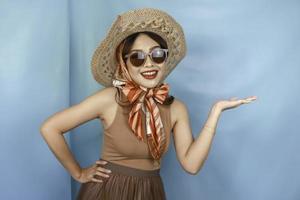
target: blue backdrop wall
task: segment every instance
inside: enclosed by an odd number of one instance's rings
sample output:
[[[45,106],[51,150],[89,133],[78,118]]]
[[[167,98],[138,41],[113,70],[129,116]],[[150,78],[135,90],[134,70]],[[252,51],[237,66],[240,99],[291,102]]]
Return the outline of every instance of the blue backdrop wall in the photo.
[[[1,114],[0,121],[0,170],[1,174],[0,193],[0,199],[71,199],[70,177],[58,163],[45,145],[39,133],[39,126],[43,120],[54,112],[70,105],[69,84],[69,19],[68,14],[69,7],[67,1],[0,1],[0,8],[0,96],[0,110]],[[65,137],[69,142],[69,134]]]
[[[0,1],[0,112],[0,168],[2,180],[0,184],[0,199],[75,199],[79,185],[58,162],[48,148],[39,133],[39,126],[51,114],[78,103],[96,91],[103,88],[94,81],[90,69],[90,60],[93,52],[106,33],[117,14],[134,8],[145,7],[161,8],[171,14],[183,27],[187,42],[187,55],[166,80],[170,85],[172,95],[184,101],[189,109],[190,119],[194,137],[197,137],[207,117],[210,108],[216,100],[229,98],[235,96],[242,98],[254,95],[259,97],[255,102],[222,113],[208,159],[199,173],[194,176],[188,174],[179,166],[172,141],[162,165],[161,172],[168,199],[245,200],[296,200],[300,198],[299,185],[300,175],[298,171],[300,164],[298,141],[300,137],[296,128],[300,118],[298,106],[300,83],[299,77],[300,71],[300,23],[300,2],[295,0],[280,1],[254,0],[234,1],[206,0],[194,1],[98,1],[94,0],[80,1],[45,1],[4,1]],[[99,158],[102,141],[102,127],[98,120],[93,120],[74,129],[65,135],[74,155],[83,168]]]

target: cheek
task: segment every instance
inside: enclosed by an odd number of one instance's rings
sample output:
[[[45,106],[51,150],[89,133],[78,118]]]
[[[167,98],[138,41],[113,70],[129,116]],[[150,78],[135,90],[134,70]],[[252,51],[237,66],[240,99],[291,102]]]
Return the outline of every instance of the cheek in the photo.
[[[128,66],[127,68],[129,73],[134,76],[138,76],[140,72],[139,73],[139,69],[136,68],[131,66]]]
[[[166,71],[166,67],[167,66],[163,65],[158,66],[160,67],[161,74],[164,74]]]
[[[136,73],[136,69],[132,66],[128,60],[127,59],[126,66],[126,67],[129,73],[131,74],[135,74]]]

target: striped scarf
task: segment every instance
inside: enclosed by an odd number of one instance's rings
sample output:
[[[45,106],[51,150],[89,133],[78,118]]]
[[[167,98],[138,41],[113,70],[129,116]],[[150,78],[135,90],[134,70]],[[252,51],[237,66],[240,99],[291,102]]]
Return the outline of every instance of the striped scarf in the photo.
[[[129,81],[124,82],[118,80],[114,80],[113,83],[114,86],[120,88],[129,101],[133,105],[129,114],[128,123],[130,127],[135,135],[139,140],[144,141],[143,136],[145,133],[145,131],[142,126],[142,109],[145,109],[146,119],[146,135],[148,146],[150,150],[151,154],[154,159],[159,160],[164,151],[166,144],[166,135],[164,131],[163,125],[159,110],[156,102],[162,104],[168,95],[169,85],[165,83],[160,85],[159,87],[151,88],[145,88],[141,86],[137,87],[133,82]]]

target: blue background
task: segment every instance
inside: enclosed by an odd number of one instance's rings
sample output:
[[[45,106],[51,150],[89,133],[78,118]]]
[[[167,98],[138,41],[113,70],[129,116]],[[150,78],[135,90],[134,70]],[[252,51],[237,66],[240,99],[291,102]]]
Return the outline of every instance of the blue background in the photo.
[[[78,103],[96,91],[103,88],[93,79],[90,69],[90,60],[94,50],[105,35],[117,14],[134,8],[145,7],[152,7],[164,10],[174,17],[183,27],[187,43],[187,55],[166,80],[171,86],[171,94],[185,102],[188,108],[194,137],[198,136],[201,129],[207,118],[209,110],[215,101],[232,97],[242,98],[255,95],[259,98],[255,102],[222,112],[208,158],[200,172],[194,176],[186,173],[181,167],[176,158],[173,141],[162,164],[161,173],[168,199],[175,200],[187,199],[224,200],[300,200],[299,145],[300,137],[298,129],[299,122],[300,56],[300,1],[235,0],[153,1],[103,1],[89,0],[15,1],[1,0],[0,5],[0,169],[1,174],[0,191],[0,199],[10,199],[59,200],[74,199],[79,188],[79,183],[71,179],[70,175],[55,158],[40,135],[39,128],[42,122],[49,116],[61,110]],[[82,167],[90,165],[99,157],[102,140],[102,127],[98,120],[93,120],[74,129],[64,136]]]

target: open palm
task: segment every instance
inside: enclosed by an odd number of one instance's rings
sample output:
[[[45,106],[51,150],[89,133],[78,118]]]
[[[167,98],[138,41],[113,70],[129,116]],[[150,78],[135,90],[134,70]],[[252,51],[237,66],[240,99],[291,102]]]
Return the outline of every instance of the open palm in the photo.
[[[243,104],[247,104],[257,99],[257,97],[255,96],[250,96],[252,97],[248,97],[243,99],[238,99],[237,97],[233,97],[228,100],[221,100],[216,103],[217,107],[222,111],[229,109],[234,108],[238,106]]]

